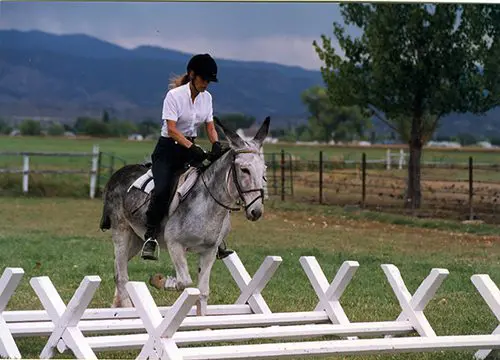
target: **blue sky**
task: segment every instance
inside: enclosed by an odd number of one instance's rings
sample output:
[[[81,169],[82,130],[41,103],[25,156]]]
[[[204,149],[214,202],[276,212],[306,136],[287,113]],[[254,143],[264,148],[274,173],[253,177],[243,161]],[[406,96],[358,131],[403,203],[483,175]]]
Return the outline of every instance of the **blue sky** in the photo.
[[[128,2],[0,2],[0,29],[40,30],[58,34],[83,33],[129,48],[147,44],[160,46],[188,52],[210,52],[217,58],[269,61],[319,70],[321,64],[312,46],[312,41],[320,39],[321,33],[332,37],[332,22],[341,20],[339,6],[335,3],[252,3],[160,2],[150,3]]]

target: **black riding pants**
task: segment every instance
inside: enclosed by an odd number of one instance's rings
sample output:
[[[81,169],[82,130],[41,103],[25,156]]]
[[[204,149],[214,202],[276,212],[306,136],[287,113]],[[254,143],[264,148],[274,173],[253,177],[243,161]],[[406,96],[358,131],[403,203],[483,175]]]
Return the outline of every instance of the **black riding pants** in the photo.
[[[152,154],[152,171],[155,185],[147,212],[146,211],[148,228],[157,228],[166,213],[169,206],[175,173],[185,168],[186,164],[192,160],[188,148],[176,143],[172,138],[160,137]],[[190,141],[194,142],[194,139],[188,138]]]

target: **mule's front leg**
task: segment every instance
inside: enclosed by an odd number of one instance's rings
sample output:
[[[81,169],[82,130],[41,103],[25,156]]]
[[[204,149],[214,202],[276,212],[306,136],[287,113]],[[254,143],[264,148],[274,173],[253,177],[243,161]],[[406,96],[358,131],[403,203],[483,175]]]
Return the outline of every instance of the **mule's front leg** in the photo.
[[[176,272],[176,276],[175,283],[172,281],[166,283],[165,288],[168,289],[183,290],[187,287],[192,286],[193,282],[190,276],[188,265],[186,257],[186,252],[183,245],[180,244],[173,241],[168,241],[168,250]]]
[[[198,287],[200,291],[200,298],[197,302],[197,315],[206,315],[209,295],[209,286],[211,270],[216,259],[217,246],[211,249],[200,254],[199,261]]]

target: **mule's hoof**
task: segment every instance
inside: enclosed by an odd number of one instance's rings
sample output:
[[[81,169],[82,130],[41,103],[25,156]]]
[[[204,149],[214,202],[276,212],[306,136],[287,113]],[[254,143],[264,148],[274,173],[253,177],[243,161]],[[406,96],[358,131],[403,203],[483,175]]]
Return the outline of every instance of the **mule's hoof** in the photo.
[[[141,255],[141,258],[145,260],[150,260],[155,261],[159,260],[157,259],[159,258],[154,255],[144,253],[144,254]]]
[[[149,280],[149,284],[154,287],[158,289],[165,289],[166,277],[163,275],[159,273],[152,275]]]
[[[225,258],[234,253],[234,251],[230,249],[224,249],[219,247],[217,253],[216,258],[220,260],[224,259]]]

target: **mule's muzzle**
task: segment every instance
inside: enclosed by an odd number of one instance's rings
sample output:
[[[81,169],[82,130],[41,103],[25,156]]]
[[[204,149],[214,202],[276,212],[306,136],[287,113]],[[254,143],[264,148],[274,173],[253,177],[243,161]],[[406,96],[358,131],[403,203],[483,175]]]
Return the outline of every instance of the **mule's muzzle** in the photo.
[[[262,209],[258,208],[257,208],[246,211],[246,215],[247,219],[253,221],[257,221],[262,215]]]

